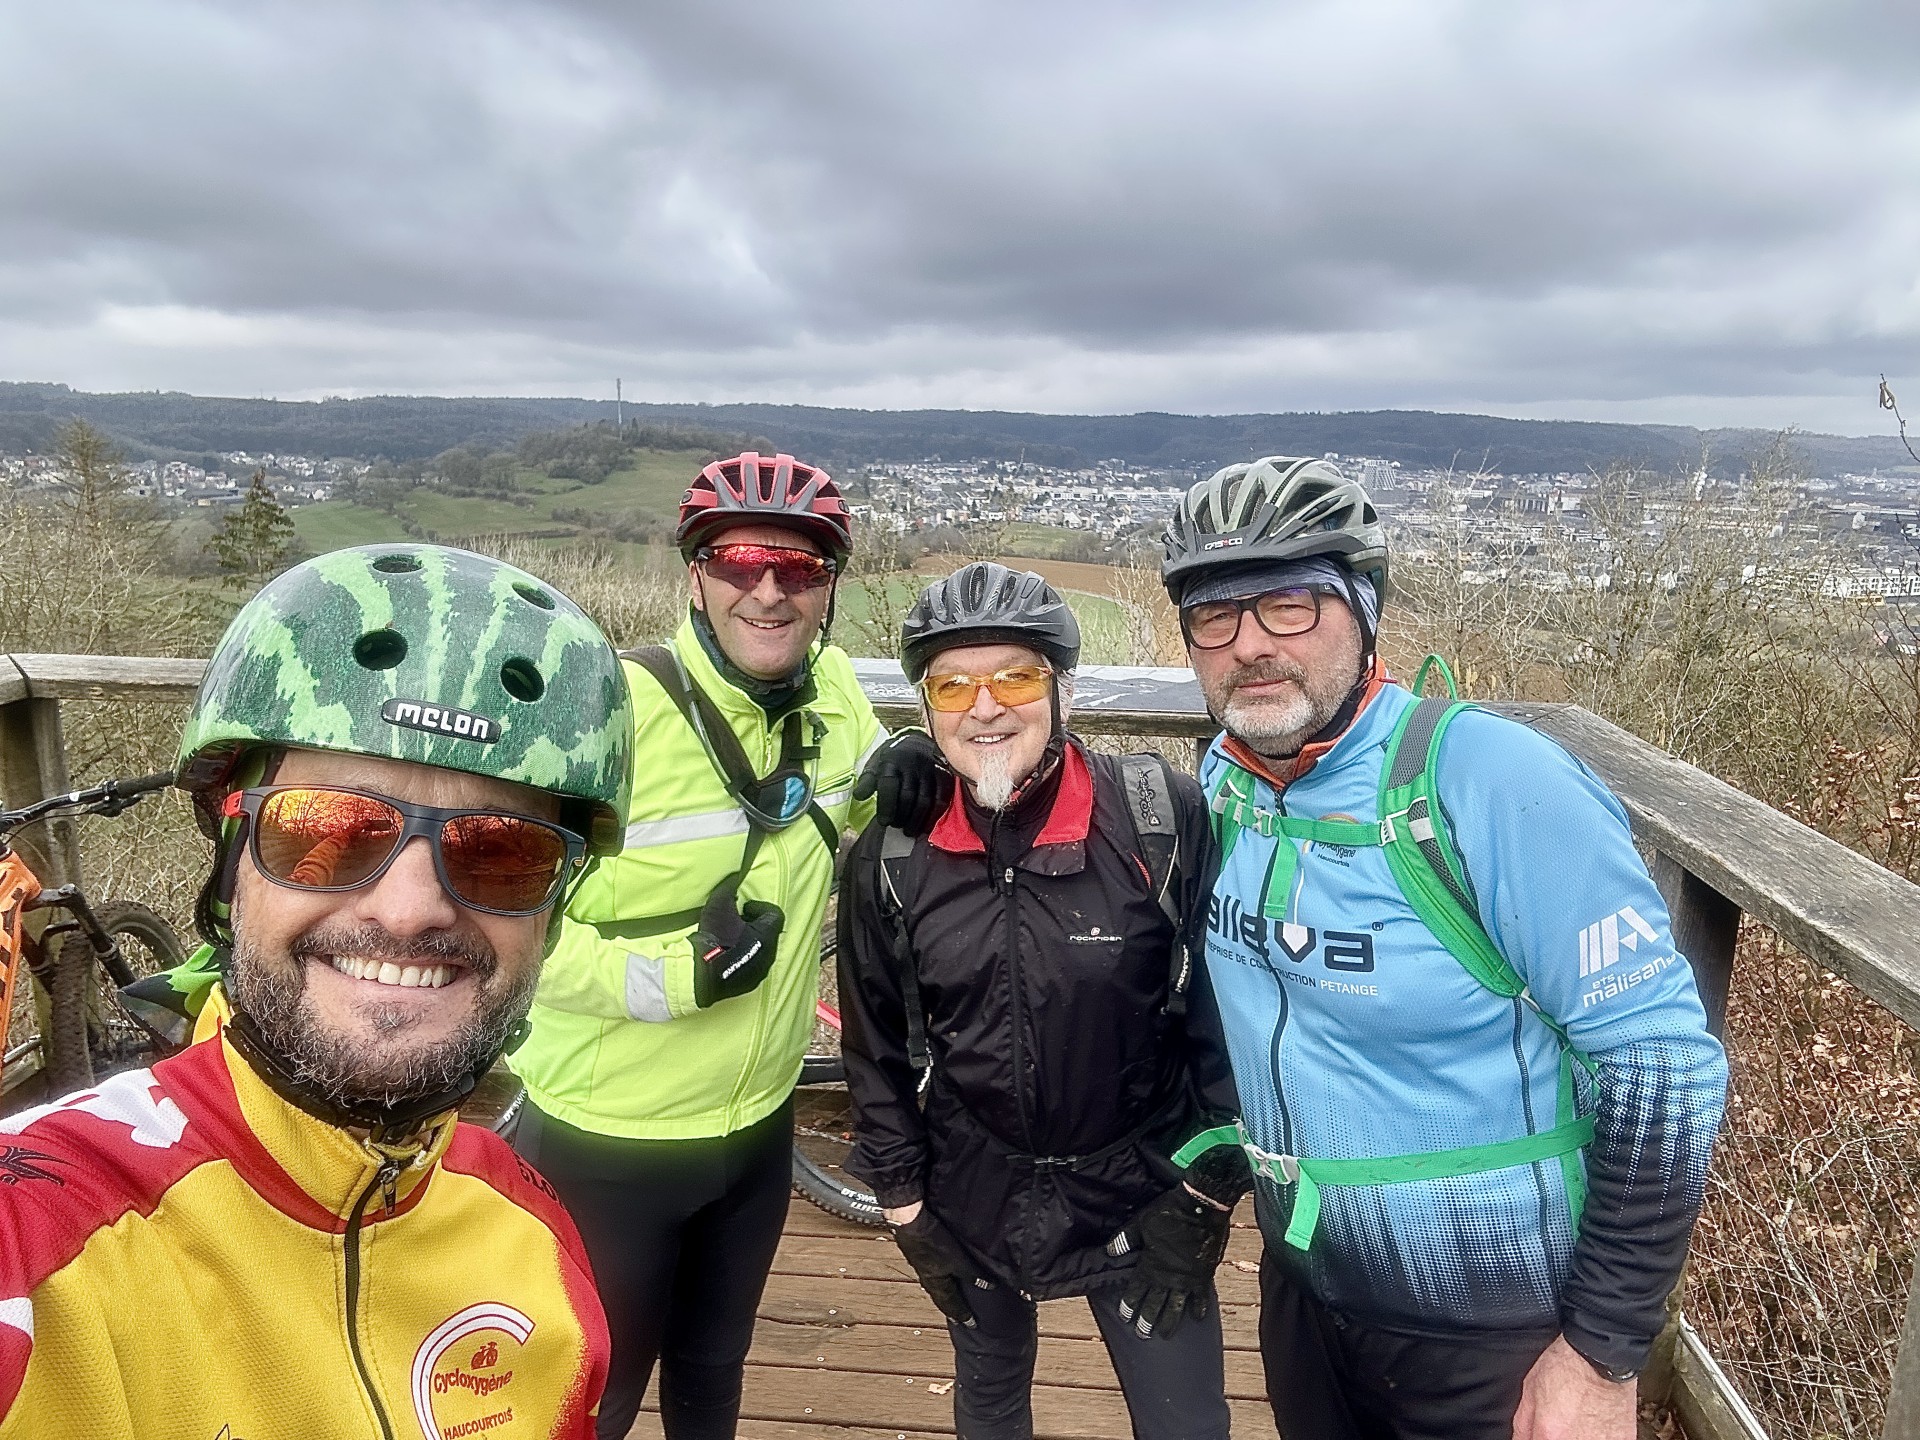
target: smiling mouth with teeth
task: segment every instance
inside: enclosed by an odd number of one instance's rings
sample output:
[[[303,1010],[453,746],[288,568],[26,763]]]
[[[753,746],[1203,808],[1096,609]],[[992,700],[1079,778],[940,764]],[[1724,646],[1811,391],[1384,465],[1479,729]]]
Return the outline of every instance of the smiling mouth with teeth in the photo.
[[[460,976],[463,967],[451,965],[400,965],[390,961],[382,961],[351,956],[331,957],[331,967],[350,978],[401,988],[444,988]]]

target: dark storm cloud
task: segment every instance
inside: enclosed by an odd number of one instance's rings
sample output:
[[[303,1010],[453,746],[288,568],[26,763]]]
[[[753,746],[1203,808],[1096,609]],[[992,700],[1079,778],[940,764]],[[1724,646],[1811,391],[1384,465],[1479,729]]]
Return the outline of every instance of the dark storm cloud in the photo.
[[[1871,427],[1861,377],[1920,367],[1920,101],[1888,56],[1914,54],[1920,23],[1906,4],[1686,3],[1519,7],[1487,0],[1359,0],[1319,4],[701,4],[123,4],[12,7],[0,28],[0,367],[12,377],[253,392],[598,389],[621,373],[651,396],[1071,408],[1257,409],[1425,404],[1547,413],[1621,413]]]

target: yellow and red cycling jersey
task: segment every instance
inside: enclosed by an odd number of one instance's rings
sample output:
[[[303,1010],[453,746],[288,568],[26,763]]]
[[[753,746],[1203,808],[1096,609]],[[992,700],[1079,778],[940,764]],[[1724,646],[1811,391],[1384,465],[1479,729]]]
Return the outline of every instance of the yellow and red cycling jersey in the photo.
[[[446,1119],[393,1167],[347,1132],[305,1114],[270,1089],[224,1038],[210,1038],[147,1070],[120,1075],[56,1104],[0,1120],[0,1440],[414,1440],[590,1438],[606,1371],[608,1339],[586,1256],[573,1225],[546,1183],[492,1133]]]

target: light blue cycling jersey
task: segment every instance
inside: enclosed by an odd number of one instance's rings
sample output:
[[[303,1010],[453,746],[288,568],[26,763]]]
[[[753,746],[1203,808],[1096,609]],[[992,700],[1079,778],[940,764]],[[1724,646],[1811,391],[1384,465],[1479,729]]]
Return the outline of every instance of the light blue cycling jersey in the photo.
[[[1644,1355],[1682,1261],[1724,1104],[1726,1065],[1618,801],[1569,754],[1531,729],[1479,710],[1456,717],[1438,755],[1438,792],[1485,929],[1546,1011],[1598,1067],[1598,1084],[1583,1082],[1582,1113],[1596,1112],[1597,1135],[1586,1157],[1590,1194],[1576,1240],[1560,1163],[1552,1160],[1456,1178],[1324,1190],[1318,1231],[1305,1255],[1283,1243],[1294,1188],[1263,1178],[1256,1199],[1269,1250],[1323,1303],[1382,1328],[1448,1336],[1466,1329],[1562,1331],[1589,1355]],[[1485,1144],[1554,1128],[1561,1042],[1524,999],[1504,999],[1479,985],[1422,923],[1394,881],[1384,853],[1241,830],[1213,892],[1207,952],[1249,1135],[1263,1151],[1310,1157],[1375,1158]],[[1377,694],[1328,753],[1276,801],[1273,787],[1230,764],[1217,741],[1201,766],[1209,797],[1231,776],[1258,809],[1305,817],[1376,822],[1384,746],[1413,697],[1392,685]],[[1272,902],[1284,915],[1261,914],[1280,845],[1294,848],[1299,864]]]

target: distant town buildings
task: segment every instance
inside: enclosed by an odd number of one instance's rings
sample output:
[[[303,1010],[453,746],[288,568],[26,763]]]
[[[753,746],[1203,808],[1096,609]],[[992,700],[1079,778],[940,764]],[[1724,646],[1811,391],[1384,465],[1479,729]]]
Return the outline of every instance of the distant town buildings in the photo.
[[[1412,467],[1378,457],[1327,455],[1366,486],[1393,533],[1399,554],[1416,563],[1442,553],[1467,559],[1462,575],[1468,584],[1520,583],[1555,590],[1610,587],[1615,565],[1589,507],[1599,482],[1591,473],[1470,474]],[[933,460],[873,465],[852,482],[855,514],[868,524],[903,535],[948,526],[961,529],[1025,522],[1084,532],[1105,541],[1156,534],[1188,486],[1205,477],[1201,471],[1144,470],[1113,461],[1071,471],[1025,462]],[[1843,598],[1920,597],[1920,487],[1911,476],[1848,475],[1803,481],[1787,519],[1789,547],[1804,555],[1825,595]],[[1742,543],[1752,530],[1752,480],[1711,481],[1704,474],[1672,500],[1652,499],[1640,507],[1639,525],[1655,536],[1685,508],[1691,525],[1726,531],[1730,543]],[[1744,570],[1750,582],[1765,569],[1756,555]]]
[[[199,509],[240,503],[255,471],[263,471],[277,498],[290,507],[332,499],[343,480],[350,481],[366,474],[371,466],[358,460],[236,451],[219,454],[225,468],[211,471],[189,462],[148,460],[123,466],[133,494]],[[55,457],[39,455],[14,456],[0,455],[0,484],[21,491],[55,488],[64,478]]]
[[[1468,584],[1521,584],[1555,590],[1610,587],[1615,567],[1606,527],[1592,514],[1601,483],[1590,473],[1525,474],[1465,473],[1409,466],[1379,456],[1327,455],[1369,489],[1393,535],[1397,557],[1416,564],[1446,554]],[[918,462],[874,463],[844,476],[857,519],[879,531],[907,535],[948,527],[963,530],[1023,523],[1082,533],[1093,546],[1155,540],[1186,489],[1208,473],[1200,469],[1146,469],[1111,459],[1071,470],[1024,461],[949,461],[934,456]],[[1911,475],[1839,475],[1803,479],[1772,538],[1803,559],[1826,597],[1920,603],[1920,486]],[[127,467],[135,493],[191,510],[238,505],[257,470],[288,507],[328,501],[370,471],[358,460],[234,450],[215,455],[219,469],[182,461],[143,461]],[[1690,489],[1639,504],[1635,523],[1655,537],[1684,510],[1690,526],[1724,529],[1730,545],[1751,544],[1754,498],[1749,476],[1717,481],[1702,473]],[[0,484],[20,491],[50,490],[63,478],[52,456],[0,456]],[[1776,544],[1771,562],[1755,554],[1742,569],[1748,582],[1763,578],[1783,547]]]

